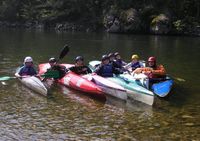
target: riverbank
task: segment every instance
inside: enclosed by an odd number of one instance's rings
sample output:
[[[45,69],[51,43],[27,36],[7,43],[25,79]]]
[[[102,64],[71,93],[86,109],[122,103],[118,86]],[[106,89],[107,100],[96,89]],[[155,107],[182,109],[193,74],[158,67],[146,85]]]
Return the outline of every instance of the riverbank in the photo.
[[[125,34],[140,34],[159,35],[169,35],[188,36],[200,36],[200,26],[193,27],[187,26],[189,27],[185,27],[185,29],[180,31],[172,28],[166,30],[166,28],[161,25],[157,24],[156,26],[151,29],[144,31],[146,30],[136,31],[125,31],[123,26],[122,24],[119,28],[115,25],[111,26],[108,28],[107,28],[102,25],[93,25],[77,23],[62,22],[58,23],[44,23],[36,21],[32,22],[26,22],[20,23],[22,22],[16,22],[0,21],[0,27],[1,29],[5,28],[10,29],[17,29],[36,30],[44,31],[47,30],[54,30],[57,32],[81,31],[82,32],[104,32],[120,34],[122,33]]]
[[[95,32],[99,31],[103,31],[111,33],[140,34],[169,35],[179,35],[200,36],[200,2],[197,0],[184,0],[186,1],[177,0],[176,2],[172,1],[163,1],[165,2],[147,0],[143,1],[135,1],[129,0],[125,1],[121,0],[116,1],[114,0],[106,1],[108,0],[98,0],[92,1],[88,0],[84,1],[62,0],[58,1],[53,0],[37,1],[3,0],[0,4],[0,27],[5,28],[16,28],[37,29],[41,30],[52,29],[56,30],[57,32],[74,31]]]

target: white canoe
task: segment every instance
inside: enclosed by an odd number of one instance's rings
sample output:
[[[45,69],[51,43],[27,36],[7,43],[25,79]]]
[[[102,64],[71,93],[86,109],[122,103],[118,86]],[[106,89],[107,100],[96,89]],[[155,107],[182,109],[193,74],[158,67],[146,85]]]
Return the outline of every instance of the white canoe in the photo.
[[[46,87],[44,85],[40,80],[40,79],[34,76],[29,77],[19,78],[20,82],[30,89],[36,92],[45,96],[47,96],[48,91]]]
[[[82,76],[93,82],[101,88],[104,93],[112,96],[123,100],[127,100],[127,94],[125,89],[121,86],[111,81],[96,74],[89,74]]]

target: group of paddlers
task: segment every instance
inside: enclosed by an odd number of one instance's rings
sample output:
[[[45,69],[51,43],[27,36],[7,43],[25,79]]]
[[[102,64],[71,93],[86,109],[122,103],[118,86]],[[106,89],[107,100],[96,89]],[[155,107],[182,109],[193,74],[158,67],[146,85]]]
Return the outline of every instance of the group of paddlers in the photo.
[[[103,77],[112,77],[116,74],[120,74],[126,72],[127,74],[127,72],[131,74],[136,74],[136,75],[141,73],[148,77],[149,79],[160,78],[165,78],[166,74],[165,68],[161,65],[157,65],[157,62],[155,57],[149,57],[147,61],[148,61],[148,66],[145,65],[144,61],[140,61],[138,55],[134,54],[131,58],[132,61],[129,63],[124,62],[121,58],[120,54],[117,52],[115,53],[111,53],[107,55],[103,55],[101,59],[101,63],[96,66],[94,71],[93,72]],[[71,71],[79,75],[83,75],[85,74],[92,73],[91,69],[86,65],[84,63],[84,58],[81,56],[77,56],[75,59],[75,63],[73,67],[67,68],[59,64],[56,58],[50,58],[49,61],[50,67],[47,71],[53,70],[58,72],[60,74],[59,75],[58,79],[63,77],[68,71]],[[20,77],[24,75],[28,75],[32,76],[33,75],[37,75],[37,73],[33,66],[33,61],[32,57],[29,56],[24,59],[24,64],[15,75],[16,77]]]

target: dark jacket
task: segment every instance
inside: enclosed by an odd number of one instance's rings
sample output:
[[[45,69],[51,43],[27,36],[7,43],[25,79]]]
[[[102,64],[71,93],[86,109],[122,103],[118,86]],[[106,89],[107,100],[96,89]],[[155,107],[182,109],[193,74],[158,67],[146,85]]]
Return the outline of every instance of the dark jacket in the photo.
[[[22,66],[20,69],[18,74],[21,76],[28,75],[32,76],[37,74],[36,70],[31,66],[26,67],[28,66]]]
[[[113,77],[113,74],[120,74],[121,72],[111,64],[103,65],[101,63],[100,67],[99,65],[95,71],[95,73],[96,73],[101,76],[104,77]]]
[[[83,65],[85,66],[74,66],[69,68],[69,70],[70,70],[75,73],[79,75],[84,75],[85,74],[92,73],[91,69],[87,66]]]
[[[65,66],[60,65],[56,65],[47,70],[48,71],[53,70],[54,71],[58,71],[59,73],[59,77],[54,79],[59,79],[65,76],[65,75],[67,71]]]

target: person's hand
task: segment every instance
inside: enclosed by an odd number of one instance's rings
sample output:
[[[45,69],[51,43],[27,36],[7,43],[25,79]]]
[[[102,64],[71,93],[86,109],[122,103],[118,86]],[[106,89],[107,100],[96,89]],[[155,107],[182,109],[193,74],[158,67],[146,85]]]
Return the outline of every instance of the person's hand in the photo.
[[[134,74],[138,74],[142,72],[143,71],[139,68],[135,69],[133,72]]]

